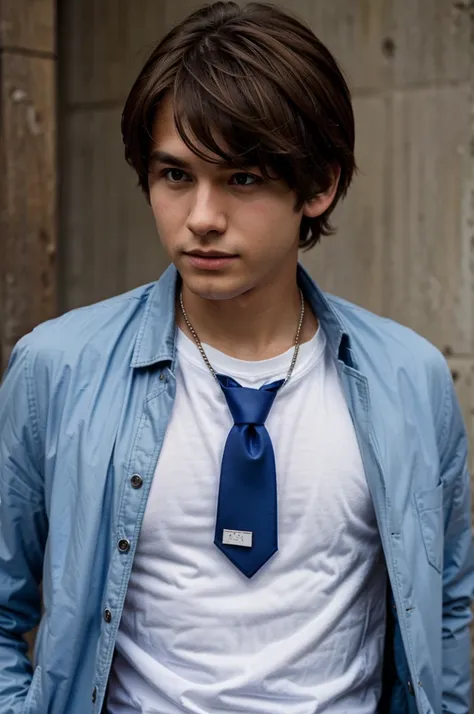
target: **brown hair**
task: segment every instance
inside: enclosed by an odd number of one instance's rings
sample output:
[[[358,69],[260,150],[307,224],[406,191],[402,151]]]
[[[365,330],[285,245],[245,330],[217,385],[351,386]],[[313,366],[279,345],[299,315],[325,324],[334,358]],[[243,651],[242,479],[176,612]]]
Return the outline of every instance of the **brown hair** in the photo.
[[[253,2],[241,9],[235,2],[219,1],[197,10],[168,33],[152,53],[139,75],[127,99],[122,118],[122,130],[126,160],[137,172],[140,186],[149,199],[148,166],[153,124],[158,106],[167,92],[172,96],[176,129],[186,145],[201,158],[212,160],[200,147],[226,161],[259,167],[266,178],[280,177],[297,195],[296,211],[300,210],[304,202],[330,187],[336,165],[341,172],[336,195],[332,205],[325,213],[314,219],[303,217],[300,229],[300,248],[311,248],[321,237],[334,232],[329,219],[336,204],[347,191],[355,169],[354,152],[354,120],[349,89],[335,60],[328,50],[304,24],[272,5]]]

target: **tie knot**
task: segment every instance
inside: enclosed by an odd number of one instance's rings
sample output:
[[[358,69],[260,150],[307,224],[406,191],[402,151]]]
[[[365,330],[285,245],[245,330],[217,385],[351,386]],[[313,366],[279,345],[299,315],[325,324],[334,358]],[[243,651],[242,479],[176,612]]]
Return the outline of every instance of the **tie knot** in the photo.
[[[243,387],[230,377],[223,375],[216,375],[221,386],[233,418],[236,425],[262,425],[264,424],[279,389],[283,385],[283,380],[279,380],[270,384],[263,385],[260,389],[255,389]]]

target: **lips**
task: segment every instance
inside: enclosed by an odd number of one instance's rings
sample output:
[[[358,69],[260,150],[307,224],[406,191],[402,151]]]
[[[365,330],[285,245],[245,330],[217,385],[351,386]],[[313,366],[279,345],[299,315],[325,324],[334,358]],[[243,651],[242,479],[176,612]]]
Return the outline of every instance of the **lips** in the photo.
[[[190,256],[208,259],[228,258],[232,258],[236,257],[235,254],[231,254],[218,251],[190,251],[185,254]]]
[[[190,252],[186,252],[185,255],[192,267],[201,270],[221,270],[232,264],[237,258],[238,256],[218,251],[192,251]]]

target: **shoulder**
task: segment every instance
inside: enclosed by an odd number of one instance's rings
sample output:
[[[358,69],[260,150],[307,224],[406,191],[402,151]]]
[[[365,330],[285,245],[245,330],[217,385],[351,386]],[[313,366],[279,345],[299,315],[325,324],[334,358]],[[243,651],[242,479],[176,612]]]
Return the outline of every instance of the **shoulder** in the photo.
[[[442,409],[448,393],[451,393],[452,381],[450,370],[445,358],[439,349],[425,338],[408,327],[388,318],[377,315],[359,306],[338,297],[326,295],[327,300],[338,315],[349,337],[354,354],[362,372],[369,376],[379,374],[386,383],[386,387],[407,390],[431,401],[433,410]]]
[[[3,412],[4,418],[16,418],[19,424],[25,424],[24,439],[31,432],[38,459],[41,457],[50,418],[60,419],[62,413],[69,414],[79,398],[92,405],[95,393],[100,393],[107,378],[113,379],[113,391],[117,393],[121,378],[128,369],[142,317],[146,309],[148,298],[155,282],[104,301],[72,310],[59,317],[40,324],[17,342],[12,352],[2,385],[2,403],[10,407]]]
[[[123,337],[133,340],[152,289],[156,283],[150,283],[120,295],[89,305],[71,310],[58,317],[40,324],[20,340],[15,351],[20,350],[27,354],[32,368],[50,367],[77,364],[86,357],[99,358],[109,352]]]
[[[351,339],[351,342],[357,346],[357,350],[365,353],[370,351],[374,358],[380,359],[385,358],[396,364],[406,364],[410,365],[414,363],[425,366],[444,367],[446,360],[438,348],[414,330],[391,319],[376,314],[353,303],[332,295],[326,295],[327,299],[339,316]]]
[[[32,349],[57,349],[61,351],[76,350],[91,342],[103,340],[105,335],[119,332],[130,317],[139,317],[146,304],[149,295],[155,284],[150,283],[120,295],[89,305],[73,309],[56,318],[47,321],[35,327],[29,336],[29,343]]]

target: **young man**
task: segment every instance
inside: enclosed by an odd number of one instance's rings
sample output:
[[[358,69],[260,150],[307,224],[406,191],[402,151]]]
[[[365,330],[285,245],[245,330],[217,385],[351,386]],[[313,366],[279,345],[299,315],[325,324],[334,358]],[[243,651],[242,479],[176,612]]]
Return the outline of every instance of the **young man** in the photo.
[[[310,30],[274,7],[218,2],[191,15],[159,44],[133,86],[122,117],[127,160],[135,168],[172,264],[158,282],[43,324],[16,345],[0,394],[0,710],[2,714],[83,714],[90,712],[166,714],[376,714],[468,714],[470,695],[469,621],[474,580],[465,433],[446,361],[435,348],[409,330],[321,292],[298,264],[298,247],[310,247],[331,231],[329,215],[349,186],[354,168],[354,125],[349,91],[333,58]],[[39,581],[43,584],[44,612],[37,637],[33,678],[22,636],[40,621]]]

